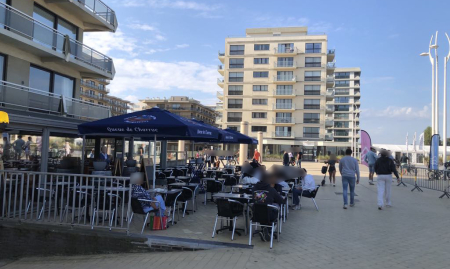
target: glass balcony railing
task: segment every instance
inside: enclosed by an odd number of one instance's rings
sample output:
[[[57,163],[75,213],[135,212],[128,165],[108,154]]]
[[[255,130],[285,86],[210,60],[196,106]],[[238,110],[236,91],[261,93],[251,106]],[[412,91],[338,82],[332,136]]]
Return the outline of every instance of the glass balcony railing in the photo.
[[[294,132],[284,131],[276,131],[272,133],[273,137],[294,137]]]
[[[276,103],[278,104],[273,104],[273,108],[276,109],[295,109],[295,104],[289,103]]]
[[[91,66],[106,72],[113,74],[115,73],[113,62],[113,60],[105,55],[63,34],[55,29],[51,28],[20,11],[10,6],[0,2],[0,26],[20,36],[31,40],[34,42],[51,49],[59,53],[63,54],[62,56],[73,58],[83,62]]]
[[[293,95],[294,91],[294,89],[278,89],[274,90],[275,95],[280,96],[282,96]]]
[[[4,81],[0,81],[0,103],[4,108],[50,114],[53,115],[68,116],[81,119],[90,119],[94,120],[106,118],[110,116],[110,110],[108,107],[95,104],[77,99],[56,94],[11,83]]]
[[[274,123],[295,123],[295,119],[291,117],[275,117],[274,119]]]
[[[278,76],[274,76],[274,81],[283,82],[296,82],[296,76],[292,76],[276,75]]]
[[[282,68],[296,67],[296,63],[292,61],[276,61],[275,63],[275,67]]]
[[[278,48],[274,48],[275,53],[278,54],[291,54],[298,53],[299,50],[295,47],[285,48],[286,47],[282,47]]]
[[[116,16],[114,11],[101,1],[99,0],[76,0],[83,5],[109,24],[116,28],[117,28],[117,21]]]

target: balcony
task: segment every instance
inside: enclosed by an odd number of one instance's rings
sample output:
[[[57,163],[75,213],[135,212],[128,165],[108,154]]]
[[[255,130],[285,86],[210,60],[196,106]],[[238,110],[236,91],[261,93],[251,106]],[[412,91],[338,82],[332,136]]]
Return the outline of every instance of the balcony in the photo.
[[[327,52],[327,60],[328,62],[332,62],[335,58],[335,49],[329,49]]]
[[[296,76],[275,76],[273,77],[273,81],[274,83],[283,84],[294,84],[298,81],[297,80]]]
[[[274,90],[273,91],[273,95],[275,96],[290,97],[288,96],[292,97],[295,97],[295,89],[276,89]]]
[[[104,93],[108,93],[111,91],[107,88],[103,86],[105,85],[100,86],[91,84],[89,83],[84,82],[86,81],[81,81],[81,86],[90,88],[95,89],[99,91],[106,92]]]
[[[333,138],[333,134],[325,134],[325,140],[328,141],[332,141],[334,137]]]
[[[294,124],[296,123],[295,118],[291,117],[274,117],[272,122],[275,124]]]
[[[216,95],[218,99],[223,100],[223,96],[224,97],[222,92],[218,91],[217,91]]]
[[[8,43],[16,48],[29,52],[39,57],[42,62],[49,62],[62,63],[71,67],[80,72],[82,77],[91,78],[98,78],[113,79],[115,72],[114,65],[112,59],[81,43],[54,29],[49,27],[16,9],[8,5],[0,3],[0,14],[4,14],[0,19],[0,38],[3,42]]]
[[[225,57],[225,52],[220,52],[219,50],[218,55],[218,57],[221,62],[224,63]]]
[[[224,66],[222,65],[218,65],[218,71],[223,77],[224,73]]]
[[[275,61],[274,63],[274,67],[275,69],[292,70],[297,68],[297,66],[296,62],[292,61]]]
[[[330,119],[326,119],[325,122],[325,126],[328,127],[332,127],[334,123],[334,120]]]
[[[217,117],[216,119],[216,123],[219,124],[223,123],[222,122],[222,117]]]
[[[273,109],[280,110],[295,110],[295,104],[290,103],[286,104],[282,103],[277,103],[279,104],[273,104]]]
[[[222,79],[218,78],[217,81],[218,86],[222,87],[223,89],[224,85],[224,79]]]
[[[295,55],[299,53],[299,50],[295,47],[293,48],[285,48],[281,49],[277,48],[274,48],[274,54],[277,55]]]
[[[326,108],[326,112],[328,113],[332,113],[336,110],[335,109],[334,105],[327,105]]]
[[[110,80],[106,79],[97,79],[97,81],[101,84],[105,85],[109,85],[110,84]]]
[[[326,66],[328,70],[329,69],[335,69],[336,65],[336,63],[334,62],[328,62]]]
[[[335,79],[333,75],[327,75],[326,80],[327,84],[334,84]]]
[[[45,2],[49,4],[53,4],[58,5],[59,8],[64,9],[79,19],[83,21],[84,27],[85,32],[101,31],[108,31],[115,32],[118,26],[117,18],[114,11],[101,1],[99,0],[46,0]]]
[[[108,107],[94,104],[77,99],[63,96],[61,95],[35,89],[16,84],[11,83],[4,81],[0,81],[0,103],[4,108],[9,109],[34,112],[43,113],[51,115],[64,116],[80,119],[87,119],[94,120],[106,118],[110,116],[110,110]]]
[[[276,137],[289,138],[294,138],[295,136],[294,132],[282,131],[277,131],[272,133],[272,137]]]

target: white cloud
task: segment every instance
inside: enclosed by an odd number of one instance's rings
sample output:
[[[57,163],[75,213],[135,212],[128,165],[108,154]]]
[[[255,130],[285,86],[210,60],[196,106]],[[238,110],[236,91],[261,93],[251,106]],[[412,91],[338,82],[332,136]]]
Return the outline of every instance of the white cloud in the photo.
[[[145,24],[135,23],[131,23],[133,24],[129,24],[128,27],[132,29],[137,29],[145,31],[157,31],[157,27],[156,29],[155,27],[144,23]]]
[[[173,47],[163,48],[155,48],[149,49],[144,53],[149,55],[161,52],[165,52],[170,51],[181,49],[189,47],[189,45],[187,44],[180,44]]]
[[[135,51],[139,48],[137,39],[126,36],[121,30],[117,30],[116,33],[105,32],[97,33],[85,33],[83,43],[101,52],[102,53],[107,54],[113,50],[125,52],[132,56],[137,56]]]
[[[361,116],[365,118],[392,118],[402,120],[428,119],[431,117],[429,107],[425,105],[423,108],[411,107],[403,107],[389,106],[384,109],[370,109],[362,110]]]
[[[223,6],[219,4],[211,4],[213,5],[192,1],[188,1],[156,0],[130,0],[122,5],[129,7],[141,7],[148,6],[152,8],[162,9],[165,8],[188,10],[198,11],[198,16],[206,18],[219,18],[222,16],[215,14],[210,13],[216,11]]]
[[[136,95],[129,95],[123,98],[123,99],[127,100],[133,103],[138,103],[139,99]]]
[[[119,95],[127,94],[130,96],[138,95],[143,96],[155,96],[153,92],[146,93],[145,91],[163,91],[167,90],[198,91],[208,93],[215,93],[219,88],[216,83],[217,71],[215,66],[208,66],[193,62],[176,62],[172,63],[134,59],[130,60],[126,59],[115,59],[116,75],[110,86],[112,94]]]

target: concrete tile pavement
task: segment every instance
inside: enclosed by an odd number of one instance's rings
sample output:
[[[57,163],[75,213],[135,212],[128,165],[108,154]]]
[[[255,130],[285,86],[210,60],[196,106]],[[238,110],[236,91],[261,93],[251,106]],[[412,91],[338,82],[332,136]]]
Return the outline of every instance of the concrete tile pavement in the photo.
[[[107,268],[210,268],[373,268],[425,268],[430,269],[449,268],[447,249],[450,244],[450,237],[448,232],[450,204],[448,199],[438,199],[438,192],[426,190],[422,193],[411,192],[412,186],[404,187],[393,186],[393,207],[379,212],[376,203],[376,186],[370,186],[365,177],[356,188],[357,202],[355,208],[342,209],[342,196],[334,194],[343,190],[337,176],[337,187],[328,185],[320,188],[317,200],[320,211],[316,211],[312,202],[307,199],[303,200],[303,208],[299,211],[291,211],[289,218],[284,224],[280,242],[274,242],[274,248],[270,250],[269,245],[255,236],[253,241],[255,249],[219,249],[203,251],[137,254],[122,254],[73,257],[27,258],[8,264],[4,268]],[[165,231],[146,231],[150,234],[219,241],[231,242],[231,232],[227,231],[219,234],[212,240],[211,236],[216,210],[214,204],[210,203],[205,206],[199,204],[199,210],[193,215],[187,216],[176,225]],[[316,183],[321,182],[320,170],[321,164],[304,163],[305,168],[315,175]],[[248,236],[236,236],[235,243],[248,243]],[[140,220],[135,222],[137,230],[142,222]],[[238,226],[243,228],[243,220],[239,220]]]

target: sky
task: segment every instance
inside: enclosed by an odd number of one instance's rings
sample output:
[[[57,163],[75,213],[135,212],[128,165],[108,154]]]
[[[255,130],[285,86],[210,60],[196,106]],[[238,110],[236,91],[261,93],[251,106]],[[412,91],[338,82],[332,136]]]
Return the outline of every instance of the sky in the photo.
[[[438,31],[439,56],[440,100],[443,94],[443,70],[444,58],[450,49],[444,33],[450,30],[450,17],[446,10],[450,10],[450,1],[362,0],[335,1],[331,0],[314,1],[294,0],[273,1],[233,0],[222,1],[190,0],[171,1],[167,0],[102,0],[116,12],[119,23],[117,33],[85,33],[84,43],[113,58],[117,74],[109,87],[112,94],[134,102],[147,97],[169,97],[175,95],[189,96],[211,105],[217,103],[216,92],[222,90],[217,84],[217,78],[221,78],[216,65],[221,64],[217,57],[218,51],[224,51],[226,37],[245,36],[245,28],[307,26],[309,33],[324,33],[328,34],[329,48],[336,48],[336,63],[338,67],[361,67],[361,111],[360,126],[370,134],[373,143],[404,144],[408,132],[410,145],[415,131],[418,136],[431,122],[431,65],[427,57],[419,57],[420,53],[428,51],[430,37]],[[440,128],[442,131],[442,112],[440,112]]]

